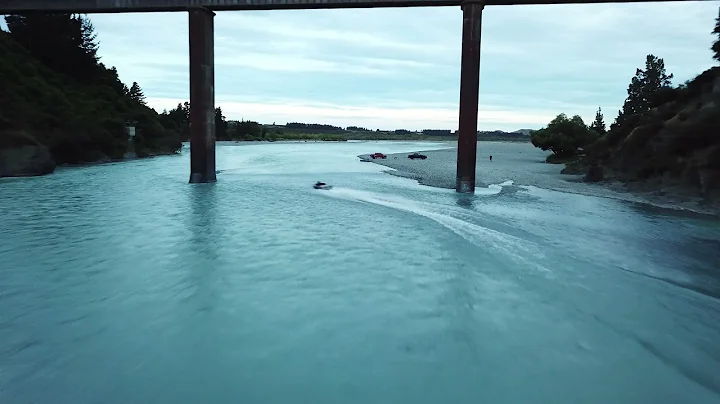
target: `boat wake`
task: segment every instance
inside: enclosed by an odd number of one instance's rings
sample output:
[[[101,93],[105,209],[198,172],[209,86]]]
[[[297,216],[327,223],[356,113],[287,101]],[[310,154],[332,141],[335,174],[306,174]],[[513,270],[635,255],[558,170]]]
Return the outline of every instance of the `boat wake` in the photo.
[[[414,200],[397,195],[389,194],[383,194],[370,191],[339,187],[336,187],[322,194],[335,198],[361,203],[369,203],[421,216],[431,220],[456,234],[477,247],[484,248],[490,248],[504,254],[514,261],[541,271],[550,272],[550,270],[537,262],[546,256],[543,251],[537,244],[530,241],[476,224],[450,214],[457,211],[458,216],[467,216],[463,209],[455,206]],[[509,181],[495,186],[488,187],[488,195],[493,195],[501,192],[503,186],[511,185],[513,181]]]

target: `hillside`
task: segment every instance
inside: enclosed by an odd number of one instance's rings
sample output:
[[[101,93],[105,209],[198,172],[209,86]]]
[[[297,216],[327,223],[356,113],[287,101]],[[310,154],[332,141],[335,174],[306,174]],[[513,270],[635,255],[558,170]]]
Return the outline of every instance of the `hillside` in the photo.
[[[114,68],[108,69],[94,56],[80,59],[77,53],[48,54],[60,48],[58,44],[52,43],[45,47],[38,37],[46,41],[63,39],[63,32],[53,32],[53,28],[62,24],[69,25],[78,21],[67,15],[49,15],[35,18],[52,19],[57,25],[46,25],[47,29],[41,31],[30,21],[23,20],[21,30],[17,24],[8,26],[16,29],[15,33],[0,32],[0,176],[31,175],[45,174],[54,170],[55,164],[72,164],[121,159],[135,151],[139,157],[176,152],[182,146],[176,133],[163,127],[156,112],[144,105],[141,99],[134,98],[126,86],[120,81]],[[126,122],[135,122],[137,134],[134,142],[130,142],[126,129]],[[37,45],[31,51],[19,41],[23,36],[32,37]],[[87,23],[77,30],[88,37],[92,27]],[[69,69],[63,71],[61,63],[69,65]],[[70,73],[76,68],[79,73],[74,77]]]
[[[589,148],[586,164],[595,165],[587,180],[619,180],[641,188],[637,183],[643,183],[646,189],[655,188],[660,192],[697,193],[711,201],[720,201],[720,66],[706,71],[685,85],[667,92],[665,102],[653,108],[645,115],[637,117],[623,129],[609,132]]]
[[[666,72],[664,60],[651,54],[646,57],[644,68],[638,68],[627,89],[627,97],[613,124],[607,130],[601,108],[597,112],[594,122],[587,126],[578,114],[570,118],[561,113],[545,127],[531,133],[531,141],[535,146],[553,152],[547,159],[547,163],[566,163],[563,174],[583,174],[586,182],[610,182],[623,184],[627,190],[644,192],[648,196],[664,198],[669,202],[691,202],[715,208],[720,206],[720,67],[713,67],[679,86],[672,86],[673,74]],[[712,33],[717,37],[710,48],[716,61],[720,62],[720,14]]]

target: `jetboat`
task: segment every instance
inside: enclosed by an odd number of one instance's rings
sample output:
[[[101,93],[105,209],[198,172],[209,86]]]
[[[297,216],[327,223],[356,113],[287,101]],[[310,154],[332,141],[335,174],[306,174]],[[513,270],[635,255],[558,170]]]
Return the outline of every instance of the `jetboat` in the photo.
[[[323,182],[319,182],[319,181],[312,187],[315,189],[328,190],[332,189],[332,186],[327,184]]]

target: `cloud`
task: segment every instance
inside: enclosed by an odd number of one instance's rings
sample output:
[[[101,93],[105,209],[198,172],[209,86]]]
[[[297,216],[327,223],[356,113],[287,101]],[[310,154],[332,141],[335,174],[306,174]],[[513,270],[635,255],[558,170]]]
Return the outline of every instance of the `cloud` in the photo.
[[[216,100],[229,118],[242,118],[268,122],[300,121],[389,128],[456,128],[459,90],[462,14],[460,7],[337,10],[304,10],[241,12],[219,12],[215,18]],[[624,99],[628,83],[649,52],[664,58],[668,71],[674,73],[678,84],[712,66],[710,47],[712,29],[720,1],[689,2],[515,6],[486,6],[482,26],[479,128],[484,129],[512,129],[541,126],[558,113],[579,114],[589,122],[599,105],[605,112],[606,122],[612,122]],[[117,66],[122,80],[140,83],[153,106],[166,109],[189,97],[187,13],[157,13],[153,14],[104,14],[91,16],[100,41],[100,54],[105,64]]]
[[[285,13],[281,14],[270,13],[258,14],[245,14],[235,13],[230,15],[227,20],[223,20],[218,26],[222,28],[243,27],[243,30],[263,36],[274,36],[284,38],[325,41],[368,47],[383,48],[394,50],[402,50],[425,53],[443,50],[443,42],[431,43],[420,43],[393,35],[389,35],[381,31],[373,31],[359,27],[343,28],[329,20],[325,23],[320,19],[297,18],[297,14],[289,14]],[[334,11],[320,11],[326,13],[338,13]]]

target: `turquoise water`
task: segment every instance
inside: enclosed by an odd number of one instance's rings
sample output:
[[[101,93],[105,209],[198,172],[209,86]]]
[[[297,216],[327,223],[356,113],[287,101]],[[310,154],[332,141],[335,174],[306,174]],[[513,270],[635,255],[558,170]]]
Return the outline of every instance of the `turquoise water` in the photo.
[[[47,177],[0,181],[0,403],[647,403],[716,403],[720,401],[720,226],[717,221],[644,208],[617,200],[544,190],[533,173],[548,169],[530,145],[495,145],[495,155],[517,154],[507,177],[470,198],[382,173],[383,167],[358,161],[356,155],[378,151],[389,153],[447,147],[429,143],[274,143],[218,147],[218,183],[188,185],[188,155],[61,170]],[[330,192],[311,189],[317,179],[336,185]],[[502,177],[502,158],[493,175]]]

